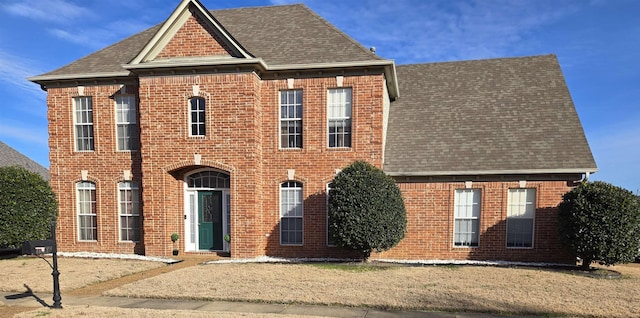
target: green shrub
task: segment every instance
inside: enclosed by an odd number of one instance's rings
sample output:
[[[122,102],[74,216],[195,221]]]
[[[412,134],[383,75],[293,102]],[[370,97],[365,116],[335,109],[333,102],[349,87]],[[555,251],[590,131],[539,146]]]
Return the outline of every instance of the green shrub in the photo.
[[[329,226],[333,235],[334,243],[338,246],[362,252],[364,259],[369,257],[372,251],[378,252],[389,249],[398,244],[405,234],[406,230],[406,211],[401,193],[394,180],[379,169],[363,161],[356,161],[337,174],[330,186],[329,201]]]
[[[596,181],[583,183],[563,196],[563,201],[560,205],[559,220],[559,230],[562,241],[576,256],[582,259],[582,269],[588,269],[591,263],[595,261],[602,265],[612,265],[630,262],[637,256],[640,245],[640,200],[631,192],[622,188],[603,182]]]
[[[48,239],[51,235],[51,222],[57,212],[57,204],[55,196],[49,184],[39,174],[33,173],[21,167],[13,166],[11,167],[0,167],[0,247],[19,248],[25,240]]]

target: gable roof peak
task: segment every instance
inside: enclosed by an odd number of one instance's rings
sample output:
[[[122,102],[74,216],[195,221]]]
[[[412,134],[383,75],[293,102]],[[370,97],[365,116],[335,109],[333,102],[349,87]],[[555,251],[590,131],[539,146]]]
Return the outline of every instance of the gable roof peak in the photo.
[[[127,65],[132,66],[155,60],[154,59],[159,55],[169,42],[177,33],[190,17],[197,15],[213,30],[223,43],[220,43],[228,47],[232,56],[240,58],[252,58],[253,56],[241,46],[211,13],[197,0],[182,0],[166,21],[162,24],[160,28],[142,49]]]

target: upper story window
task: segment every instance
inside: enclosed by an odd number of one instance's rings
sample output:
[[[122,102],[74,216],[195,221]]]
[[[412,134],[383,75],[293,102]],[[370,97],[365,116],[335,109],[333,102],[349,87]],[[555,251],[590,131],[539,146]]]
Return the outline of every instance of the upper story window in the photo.
[[[282,245],[303,245],[303,187],[301,183],[293,181],[289,181],[281,184],[280,189],[280,241]]]
[[[478,189],[459,189],[455,191],[454,214],[454,246],[470,246],[477,247],[479,243],[479,227],[481,204],[480,205],[481,191]]]
[[[509,189],[507,213],[507,247],[512,247],[529,248],[533,247],[534,220],[535,214],[536,189],[528,188],[530,189]]]
[[[96,195],[96,187],[94,183],[85,181],[76,183],[76,197],[77,205],[78,227],[78,239],[81,241],[93,241],[97,240],[97,218]]]
[[[92,97],[76,97],[73,99],[74,105],[74,116],[75,138],[75,151],[94,151],[94,137],[93,116]]]
[[[352,111],[352,92],[351,88],[337,88],[328,90],[328,117],[328,145],[330,148],[339,147],[351,147],[352,133],[351,121]]]
[[[135,97],[131,95],[119,95],[115,97],[116,117],[116,128],[117,150],[120,151],[130,151],[138,149],[137,126],[137,110]]]
[[[190,99],[190,114],[189,118],[190,130],[190,136],[206,136],[206,124],[205,99],[200,97],[195,97]]]
[[[302,148],[303,137],[302,128],[302,118],[303,114],[302,101],[302,90],[289,90],[280,92],[280,148]]]

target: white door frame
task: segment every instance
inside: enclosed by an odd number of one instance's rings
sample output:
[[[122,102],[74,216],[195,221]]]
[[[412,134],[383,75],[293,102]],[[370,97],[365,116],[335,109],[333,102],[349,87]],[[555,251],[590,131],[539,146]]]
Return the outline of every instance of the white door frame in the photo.
[[[184,176],[184,234],[184,250],[187,252],[197,252],[201,251],[198,247],[199,238],[198,235],[198,191],[217,191],[222,192],[222,207],[223,237],[230,234],[230,189],[226,188],[209,188],[207,187],[193,188],[188,187],[187,179],[189,175],[199,172],[206,171],[219,171],[212,169],[197,169]],[[230,243],[223,239],[223,250],[214,252],[230,252]]]

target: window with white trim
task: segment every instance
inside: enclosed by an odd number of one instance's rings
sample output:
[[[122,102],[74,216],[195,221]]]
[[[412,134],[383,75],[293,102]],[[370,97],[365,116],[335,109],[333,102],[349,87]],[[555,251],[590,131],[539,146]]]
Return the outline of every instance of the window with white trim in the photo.
[[[477,247],[479,243],[479,230],[481,203],[481,189],[455,189],[454,210],[454,246],[460,246]]]
[[[288,181],[280,184],[280,243],[283,245],[303,245],[303,187],[301,183],[293,181]]]
[[[94,151],[94,136],[93,115],[92,98],[87,96],[82,97],[76,97],[73,99],[74,105],[75,151]]]
[[[78,239],[81,241],[97,241],[97,215],[96,208],[96,187],[94,183],[85,181],[76,183],[76,197],[77,203],[78,225]]]
[[[352,135],[351,117],[352,113],[352,92],[351,88],[337,88],[333,89],[329,89],[327,98],[328,102],[328,109],[327,114],[328,120],[328,147],[332,148],[343,147],[351,147]]]
[[[525,189],[509,189],[507,213],[507,247],[522,248],[529,248],[533,247],[534,222],[535,214],[536,189],[531,188]]]
[[[288,90],[284,91],[280,91],[280,148],[302,148],[303,143],[302,120],[303,116],[302,97],[302,90]]]
[[[140,192],[137,184],[133,182],[120,182],[118,185],[118,193],[120,224],[120,241],[129,241],[138,242],[140,237]]]
[[[116,119],[116,135],[117,151],[132,151],[138,149],[137,126],[137,112],[135,96],[131,95],[115,95]]]
[[[189,118],[190,128],[190,136],[206,136],[206,124],[205,99],[200,97],[195,97],[190,99],[190,114]]]

